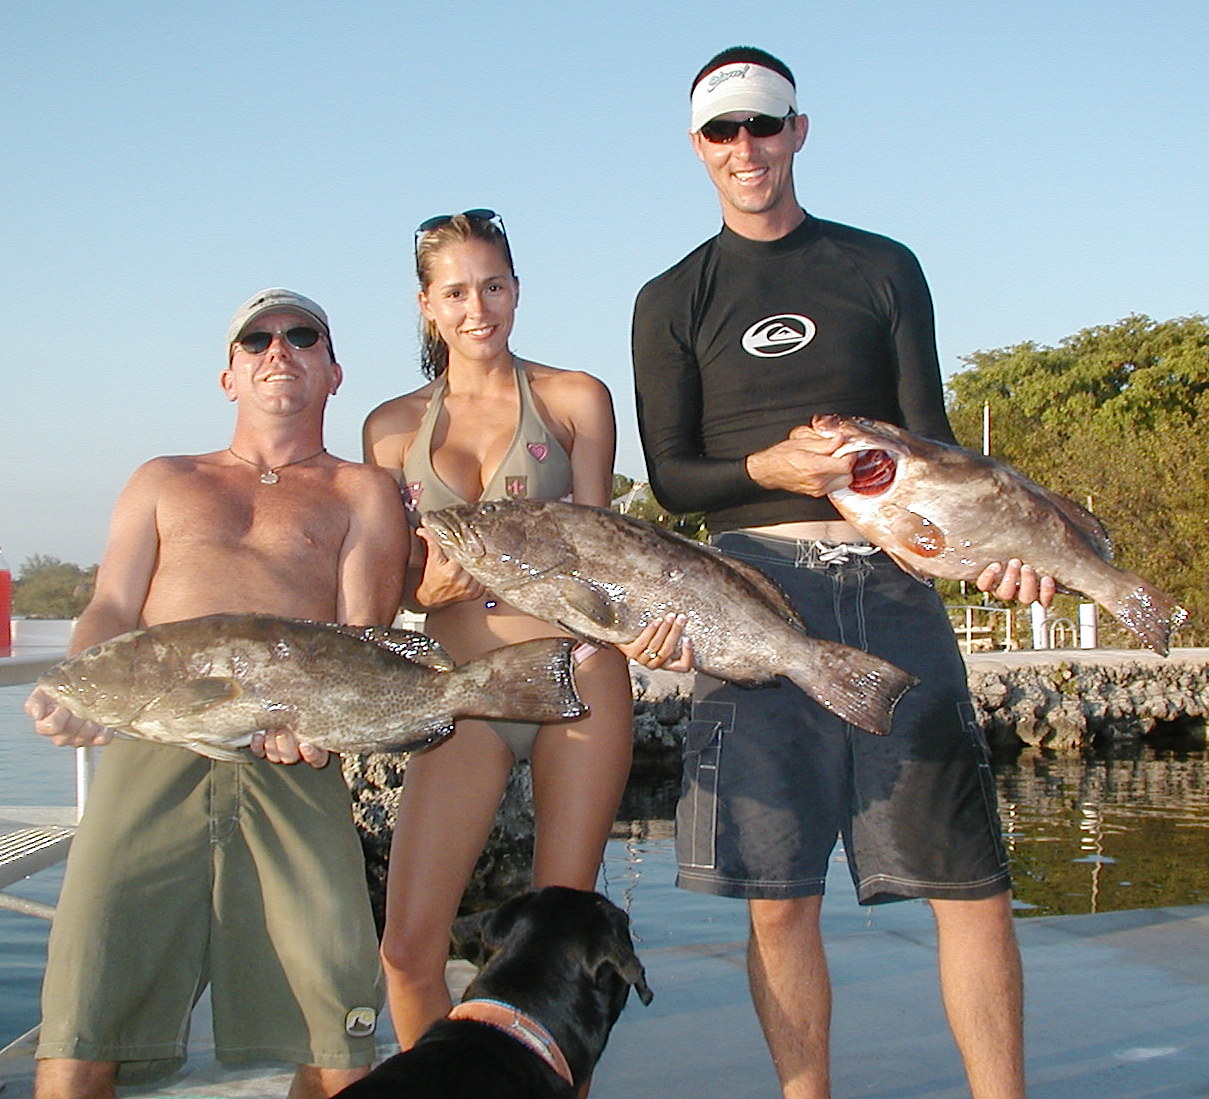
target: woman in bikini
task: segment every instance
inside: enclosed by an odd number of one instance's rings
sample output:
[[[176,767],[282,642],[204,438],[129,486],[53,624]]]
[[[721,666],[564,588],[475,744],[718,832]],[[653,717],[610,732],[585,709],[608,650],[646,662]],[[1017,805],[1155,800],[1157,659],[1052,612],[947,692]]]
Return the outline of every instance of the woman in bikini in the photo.
[[[554,368],[517,358],[508,347],[519,288],[502,222],[492,211],[477,210],[428,220],[416,232],[416,259],[423,330],[422,368],[430,384],[374,409],[364,426],[365,459],[397,475],[413,523],[421,512],[482,499],[530,497],[609,506],[616,430],[607,387],[587,373]],[[409,1048],[451,1005],[444,977],[450,927],[492,824],[515,760],[531,759],[536,827],[532,883],[593,890],[609,830],[629,772],[632,743],[632,695],[625,655],[612,646],[579,645],[575,651],[577,688],[590,707],[590,716],[572,722],[530,726],[475,720],[458,721],[454,737],[409,759],[390,857],[382,953],[392,1019],[402,1048]],[[420,526],[408,572],[408,603],[427,614],[426,629],[460,663],[501,645],[563,632],[499,602],[445,555]],[[655,622],[623,650],[647,666],[686,667],[688,651],[667,664],[680,648],[682,619]]]

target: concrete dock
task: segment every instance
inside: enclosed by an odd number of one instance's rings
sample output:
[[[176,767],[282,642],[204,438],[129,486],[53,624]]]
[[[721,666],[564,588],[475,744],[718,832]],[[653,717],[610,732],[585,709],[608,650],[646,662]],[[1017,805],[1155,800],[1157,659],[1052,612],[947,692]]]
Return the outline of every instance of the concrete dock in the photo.
[[[1148,1099],[1209,1096],[1209,905],[1017,920],[1026,971],[1029,1093],[1032,1099]],[[637,945],[656,999],[648,1008],[631,996],[593,1080],[592,1099],[623,1099],[719,1096],[728,1099],[772,1099],[780,1093],[748,997],[744,964],[746,920],[742,903],[677,892],[682,921],[647,940],[641,911],[634,914]],[[870,909],[856,906],[841,866],[823,913],[835,994],[832,1091],[837,1099],[957,1099],[968,1095],[937,992],[934,929],[927,905],[911,901]],[[158,1087],[124,1090],[123,1094],[201,1099],[266,1099],[285,1096],[290,1074],[279,1067],[229,1070],[217,1065],[205,1049],[209,1039],[206,1011],[198,1011],[192,1058],[184,1071]],[[26,1048],[0,1060],[3,1099],[30,1099],[33,1063]],[[450,964],[453,986],[467,980],[465,963]]]

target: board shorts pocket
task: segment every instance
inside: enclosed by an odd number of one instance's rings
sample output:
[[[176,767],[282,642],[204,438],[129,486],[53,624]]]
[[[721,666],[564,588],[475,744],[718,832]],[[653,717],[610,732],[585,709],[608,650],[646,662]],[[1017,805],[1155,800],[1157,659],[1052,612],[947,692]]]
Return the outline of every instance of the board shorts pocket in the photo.
[[[686,868],[715,869],[718,814],[718,784],[724,735],[724,722],[709,717],[710,709],[731,712],[731,707],[704,702],[694,705],[694,716],[687,727],[684,743],[684,759],[681,796],[677,809],[676,832],[676,852],[679,865]]]

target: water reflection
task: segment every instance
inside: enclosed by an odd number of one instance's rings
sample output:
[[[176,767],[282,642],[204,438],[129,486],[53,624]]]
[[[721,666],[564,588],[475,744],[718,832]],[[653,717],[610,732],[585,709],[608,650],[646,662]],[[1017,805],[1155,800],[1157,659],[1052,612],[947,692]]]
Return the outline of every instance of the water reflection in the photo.
[[[1124,909],[1165,907],[1209,902],[1209,753],[1205,749],[1161,750],[1139,747],[1126,755],[1094,756],[1052,755],[1033,748],[995,762],[999,808],[1012,867],[1018,916],[1087,914]],[[618,815],[613,838],[634,842],[670,836],[679,780],[663,777],[632,781]]]
[[[997,765],[1000,809],[1012,862],[1016,896],[1024,915],[1078,914],[1209,902],[1209,866],[1205,858],[1209,836],[1209,754],[1202,750],[1179,753],[1143,749],[1128,758],[1047,756],[1038,752],[1024,753],[1010,764]]]

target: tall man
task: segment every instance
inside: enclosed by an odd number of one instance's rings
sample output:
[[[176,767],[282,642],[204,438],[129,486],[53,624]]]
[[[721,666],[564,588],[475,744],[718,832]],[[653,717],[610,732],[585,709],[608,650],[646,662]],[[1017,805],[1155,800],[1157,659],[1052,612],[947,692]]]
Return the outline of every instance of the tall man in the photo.
[[[281,1060],[297,1064],[292,1099],[331,1095],[366,1072],[374,1056],[373,1029],[380,999],[376,939],[347,789],[324,750],[297,744],[288,730],[274,730],[256,748],[267,759],[244,763],[213,762],[180,748],[117,739],[105,749],[69,859],[46,970],[36,1092],[39,1099],[105,1099],[116,1084],[157,1079],[183,1064],[191,1009],[208,982],[211,987],[217,1055],[224,1061]],[[94,597],[78,621],[70,644],[73,653],[136,627],[221,612],[254,612],[356,624],[390,624],[399,603],[408,536],[397,487],[382,470],[329,456],[323,445],[324,410],[342,380],[325,312],[307,297],[274,287],[242,304],[228,330],[228,363],[219,380],[237,415],[231,446],[213,453],[155,458],[137,470],[118,499]],[[111,731],[73,717],[36,690],[26,704],[39,732],[62,744],[106,743]]]
[[[843,724],[791,685],[749,691],[698,676],[677,827],[679,886],[748,900],[751,922],[748,963],[753,999],[787,1099],[829,1096],[830,989],[818,922],[827,864],[841,834],[861,903],[929,897],[938,925],[942,992],[973,1094],[980,1099],[1023,1096],[1021,964],[1011,921],[1009,881],[985,747],[970,705],[962,662],[941,601],[931,587],[909,577],[840,518],[824,494],[850,482],[853,457],[831,457],[838,443],[809,429],[814,414],[862,415],[894,422],[929,437],[953,441],[945,414],[928,288],[913,254],[892,240],[812,217],[797,202],[791,166],[808,133],[789,68],[762,50],[738,47],[715,56],[692,81],[690,138],[718,193],[725,225],[720,233],[642,289],[635,308],[633,350],[640,426],[652,487],[665,508],[706,512],[711,535],[720,549],[771,574],[789,593],[812,634],[865,648],[918,675],[923,681],[899,702],[891,735],[880,739]],[[1053,581],[1014,561],[988,568],[978,585],[1002,598],[1052,599]]]

